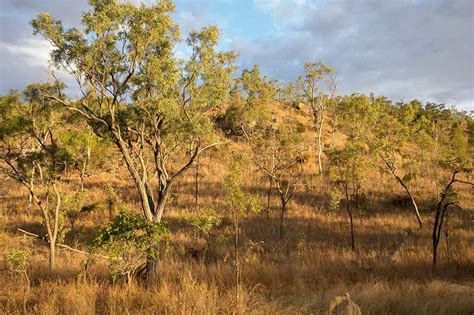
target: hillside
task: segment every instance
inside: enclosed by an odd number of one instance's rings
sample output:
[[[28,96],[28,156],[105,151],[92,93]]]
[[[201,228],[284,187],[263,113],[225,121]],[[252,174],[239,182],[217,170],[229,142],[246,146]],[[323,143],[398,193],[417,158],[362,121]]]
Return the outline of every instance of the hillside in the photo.
[[[300,75],[295,81],[277,81],[261,73],[258,64],[249,69],[237,69],[238,51],[224,50],[222,31],[214,25],[191,31],[183,42],[170,0],[138,5],[131,2],[105,0],[91,1],[78,26],[71,28],[48,13],[40,13],[30,22],[34,34],[49,44],[52,78],[0,95],[0,314],[400,314],[471,314],[474,310],[474,117],[455,107],[426,101],[394,101],[384,96],[339,92],[336,71],[320,61],[301,63]]]

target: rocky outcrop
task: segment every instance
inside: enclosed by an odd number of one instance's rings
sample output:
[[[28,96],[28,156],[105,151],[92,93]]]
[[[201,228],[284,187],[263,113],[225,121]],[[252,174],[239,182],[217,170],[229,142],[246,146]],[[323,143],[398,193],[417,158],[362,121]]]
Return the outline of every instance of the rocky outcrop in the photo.
[[[359,307],[356,303],[351,300],[350,296],[347,292],[344,296],[336,296],[332,302],[330,304],[329,314],[332,315],[361,315],[361,311]]]

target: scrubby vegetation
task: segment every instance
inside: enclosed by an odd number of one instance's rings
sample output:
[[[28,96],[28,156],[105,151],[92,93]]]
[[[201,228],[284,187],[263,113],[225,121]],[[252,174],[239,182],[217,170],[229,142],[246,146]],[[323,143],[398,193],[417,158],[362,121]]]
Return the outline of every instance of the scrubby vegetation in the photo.
[[[69,99],[66,86],[58,80],[31,84],[22,92],[15,91],[0,97],[0,189],[2,226],[0,242],[2,253],[0,308],[1,313],[75,314],[234,313],[327,313],[333,298],[348,293],[364,314],[471,314],[474,310],[474,234],[472,228],[474,205],[473,191],[474,121],[470,114],[437,103],[395,102],[381,96],[357,94],[338,96],[333,70],[320,62],[308,62],[296,82],[278,82],[261,75],[257,66],[239,73],[234,64],[237,52],[217,50],[220,33],[214,25],[189,34],[186,41],[192,53],[185,61],[175,57],[174,50],[181,36],[170,15],[174,6],[167,0],[150,6],[123,4],[113,1],[92,1],[79,28],[66,29],[50,15],[44,12],[31,22],[35,33],[47,39],[55,47],[50,55],[54,66],[72,76],[83,96]]]

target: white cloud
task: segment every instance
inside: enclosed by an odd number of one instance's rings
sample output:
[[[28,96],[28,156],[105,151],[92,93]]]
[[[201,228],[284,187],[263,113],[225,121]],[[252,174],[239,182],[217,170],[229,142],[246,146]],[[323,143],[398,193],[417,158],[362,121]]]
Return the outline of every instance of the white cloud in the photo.
[[[47,41],[33,38],[28,38],[16,43],[0,42],[0,55],[5,56],[10,56],[16,58],[18,63],[23,64],[27,66],[38,67],[45,67],[48,65],[49,55],[52,47]]]
[[[280,25],[279,31],[271,37],[244,44],[251,50],[242,52],[246,59],[260,61],[267,72],[288,79],[294,78],[302,69],[295,69],[290,60],[321,60],[334,68],[340,75],[340,93],[360,92],[382,94],[397,100],[418,98],[424,100],[462,105],[464,109],[474,109],[473,98],[474,89],[473,2],[469,0],[414,1],[410,0],[392,1],[363,0],[357,1],[344,0],[332,1],[288,0],[254,0],[257,7]],[[238,42],[235,47],[244,46]]]
[[[333,67],[339,76],[339,93],[360,92],[382,94],[396,100],[417,98],[431,101],[462,105],[464,109],[474,109],[474,49],[473,20],[474,0],[336,0],[253,0],[254,7],[263,15],[273,21],[272,29],[264,34],[256,28],[254,33],[248,35],[237,32],[224,34],[222,49],[235,49],[240,52],[239,65],[244,68],[259,64],[265,73],[276,79],[291,80],[301,73],[304,61],[320,60]],[[0,91],[4,93],[11,88],[22,88],[28,83],[47,79],[51,72],[48,68],[49,43],[32,36],[32,30],[28,23],[38,12],[47,11],[62,19],[66,27],[77,25],[80,20],[81,11],[88,10],[87,2],[75,0],[2,0],[2,11],[0,15]],[[227,17],[227,13],[217,19],[215,15],[223,13],[212,9],[231,0],[205,0],[193,1],[183,0],[178,2],[178,10],[175,15],[184,38],[190,29],[197,29],[217,21],[226,29],[236,30],[242,26]],[[176,48],[177,57],[186,57],[190,51],[183,43]],[[149,4],[155,0],[145,0]]]

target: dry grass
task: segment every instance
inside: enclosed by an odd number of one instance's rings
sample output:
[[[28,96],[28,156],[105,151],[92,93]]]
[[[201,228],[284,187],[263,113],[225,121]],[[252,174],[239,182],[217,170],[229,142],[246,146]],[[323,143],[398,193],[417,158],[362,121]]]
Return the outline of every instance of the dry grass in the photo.
[[[250,215],[243,224],[244,252],[242,300],[238,305],[235,301],[235,285],[231,242],[217,243],[209,261],[192,261],[183,254],[187,246],[196,246],[204,240],[196,239],[193,229],[182,222],[179,216],[184,212],[194,211],[193,188],[193,170],[179,180],[175,188],[174,198],[165,216],[173,233],[172,248],[159,259],[159,278],[156,283],[146,284],[139,281],[128,287],[121,283],[112,283],[107,273],[106,261],[99,261],[89,269],[86,277],[78,277],[84,257],[64,250],[59,252],[57,273],[51,276],[47,272],[47,248],[37,242],[27,270],[33,285],[27,294],[21,278],[7,271],[2,255],[0,263],[0,313],[11,314],[214,314],[218,313],[281,314],[324,314],[334,296],[348,292],[365,314],[472,314],[474,309],[474,234],[472,229],[473,207],[472,191],[464,190],[463,210],[459,210],[451,217],[451,261],[446,255],[444,239],[441,245],[439,270],[434,276],[431,272],[431,233],[432,215],[427,209],[430,197],[436,196],[428,182],[418,181],[425,226],[405,247],[395,262],[387,259],[403,237],[402,229],[417,229],[416,221],[410,209],[398,209],[388,202],[395,192],[401,194],[400,190],[392,180],[377,174],[370,175],[378,185],[369,182],[367,186],[369,201],[362,215],[356,218],[357,252],[350,251],[349,226],[345,212],[330,213],[326,210],[328,192],[308,167],[306,178],[306,188],[300,187],[299,194],[291,203],[286,222],[286,238],[282,241],[277,240],[277,226],[278,202],[276,196],[272,201],[274,208],[270,220],[263,215]],[[3,254],[12,248],[20,247],[21,237],[15,230],[20,227],[33,232],[42,233],[41,219],[35,208],[27,209],[26,193],[10,182],[2,187],[0,250]],[[202,159],[199,208],[211,207],[221,210],[223,198],[222,177],[226,166],[216,152]],[[100,204],[105,204],[104,185],[111,181],[128,208],[137,209],[137,200],[126,174],[123,170],[115,180],[105,173],[93,176],[87,180],[88,198]],[[76,224],[77,228],[66,240],[68,244],[82,247],[107,220],[106,209],[99,209]],[[267,180],[249,171],[245,176],[247,190],[265,200]],[[77,184],[72,181],[66,189],[73,189]],[[258,245],[250,249],[248,242]]]

